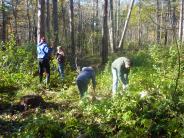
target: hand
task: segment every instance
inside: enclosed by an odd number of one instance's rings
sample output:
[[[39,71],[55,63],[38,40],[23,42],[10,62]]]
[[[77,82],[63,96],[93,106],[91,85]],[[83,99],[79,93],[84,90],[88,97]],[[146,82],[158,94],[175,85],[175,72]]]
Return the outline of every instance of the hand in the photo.
[[[50,48],[54,48],[53,44],[52,46],[51,44]]]
[[[124,85],[123,84],[123,89],[124,91],[128,89],[128,84]]]

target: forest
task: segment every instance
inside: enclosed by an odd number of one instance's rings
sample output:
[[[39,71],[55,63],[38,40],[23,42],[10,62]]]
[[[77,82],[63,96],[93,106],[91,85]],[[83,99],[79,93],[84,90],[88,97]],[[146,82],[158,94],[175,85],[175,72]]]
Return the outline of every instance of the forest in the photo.
[[[180,138],[184,137],[184,35],[184,0],[0,0],[0,115],[0,137],[5,138],[13,137],[28,138],[168,138]],[[122,79],[122,75],[116,70],[116,80],[113,72],[115,60],[120,57],[128,58],[129,63],[123,60],[121,70],[127,77]],[[88,83],[82,83],[78,81],[85,68],[90,68],[93,72],[92,82],[90,78]],[[46,51],[39,50],[42,46],[48,50]],[[83,94],[80,88],[87,87]],[[58,60],[61,56],[63,60]],[[128,68],[128,72],[123,70]]]

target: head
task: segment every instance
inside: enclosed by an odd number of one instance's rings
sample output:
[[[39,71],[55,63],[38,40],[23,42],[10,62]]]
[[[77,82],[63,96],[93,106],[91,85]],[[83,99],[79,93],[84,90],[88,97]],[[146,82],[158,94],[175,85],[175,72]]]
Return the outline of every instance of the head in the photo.
[[[57,48],[58,53],[59,52],[63,51],[62,47],[60,46],[58,47]]]
[[[87,70],[93,70],[93,67],[91,66],[86,66],[88,67],[84,67],[83,66],[82,71]]]
[[[88,68],[86,67],[82,67],[82,71],[83,71]]]
[[[41,44],[42,43],[46,41],[44,36],[43,35],[40,39]]]
[[[125,68],[129,69],[132,65],[132,62],[129,58],[125,63]]]

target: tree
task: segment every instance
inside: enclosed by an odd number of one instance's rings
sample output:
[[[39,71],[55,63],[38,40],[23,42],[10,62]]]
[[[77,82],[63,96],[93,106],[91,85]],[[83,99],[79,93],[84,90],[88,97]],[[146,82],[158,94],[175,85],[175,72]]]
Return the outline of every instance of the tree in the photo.
[[[31,10],[31,14],[30,14],[32,22],[32,42],[36,43],[37,41],[37,28],[36,19],[36,15],[37,11],[36,13],[38,6],[37,7],[38,3],[38,0],[35,1],[31,0],[30,1],[30,5],[32,6]]]
[[[98,9],[99,5],[99,1],[97,0],[96,1],[96,27],[98,30],[99,20],[98,22],[99,10]]]
[[[70,18],[71,23],[70,21],[71,29],[71,60],[72,68],[75,69],[76,69],[75,62],[75,55],[76,57],[75,52],[75,47],[74,32],[74,13],[73,8],[74,10],[73,4],[73,0],[70,0],[70,6],[71,18],[70,16],[71,20]]]
[[[50,45],[50,0],[47,0],[46,3],[47,12],[46,16],[47,14],[46,19],[46,33],[48,37],[47,40],[48,38],[48,42]]]
[[[63,34],[62,32],[63,38],[62,36],[63,40],[62,38],[63,42],[65,42],[66,43],[68,39],[67,32],[67,24],[68,26],[66,16],[67,16],[67,12],[65,4],[61,4],[61,8],[63,8],[61,10],[62,14],[61,12],[62,19],[61,17],[62,21],[62,30]]]
[[[45,1],[43,0],[38,0],[38,17],[37,32],[37,43],[39,43],[40,39],[40,37],[45,36],[45,17],[44,12],[45,14]]]
[[[78,41],[77,45],[77,49],[80,50],[76,52],[81,53],[81,45],[82,45],[81,41],[82,37],[81,39],[82,29],[82,17],[81,8],[81,4],[80,0],[78,0],[78,14],[79,18],[78,25],[78,39],[77,43]]]
[[[129,9],[125,23],[123,31],[119,44],[118,48],[121,48],[123,44],[125,37],[126,32],[128,24],[131,14],[134,3],[134,0],[131,0],[130,6]]]
[[[13,12],[14,22],[14,35],[16,39],[16,44],[18,41],[18,36],[17,23],[17,10],[18,0],[13,0],[11,1],[12,5]]]
[[[138,45],[141,46],[141,32],[142,28],[141,23],[142,25],[141,20],[141,0],[140,0],[138,4],[138,17],[139,15],[138,20]]]
[[[178,36],[180,41],[183,41],[182,36],[183,38],[183,14],[184,4],[184,0],[180,0],[180,16],[179,25],[179,29],[178,33],[179,31],[179,36]]]
[[[160,4],[159,0],[157,0],[156,3],[156,14],[157,24],[156,26],[157,30],[156,28],[157,32],[157,39],[156,39],[158,44],[159,42],[160,44]]]
[[[27,13],[28,25],[28,37],[29,43],[31,40],[31,21],[30,17],[29,6],[30,8],[29,0],[26,0],[26,9]]]
[[[112,50],[112,52],[115,52],[116,51],[116,47],[114,35],[115,35],[114,28],[115,30],[114,19],[114,14],[113,9],[114,11],[113,4],[113,0],[110,0],[110,24],[109,31],[110,37],[109,41],[110,39],[110,43]]]
[[[172,19],[172,23],[174,27],[174,29],[175,29],[177,24],[176,19],[176,5],[173,6]],[[176,0],[172,0],[174,4],[176,1]],[[177,30],[173,30],[175,31]],[[173,37],[174,39],[174,36]]]
[[[118,45],[119,33],[120,33],[119,28],[119,20],[120,6],[120,0],[116,0],[116,9],[115,13],[116,17],[116,23],[115,36],[116,41],[115,39],[116,42],[116,45]]]
[[[58,43],[58,5],[57,7],[58,3],[57,0],[53,0],[53,24],[54,38],[53,47],[54,45],[55,49]]]
[[[103,29],[102,44],[102,52],[101,50],[102,54],[101,52],[102,58],[102,64],[105,64],[107,62],[108,58],[108,25],[107,21],[108,13],[108,0],[104,0],[104,8],[103,23]]]
[[[2,23],[3,21],[2,26],[2,35],[1,33],[2,37],[2,41],[5,42],[6,40],[6,16],[5,7],[4,0],[2,0],[2,4],[1,2],[2,6],[1,8],[2,10],[2,19],[3,19]]]

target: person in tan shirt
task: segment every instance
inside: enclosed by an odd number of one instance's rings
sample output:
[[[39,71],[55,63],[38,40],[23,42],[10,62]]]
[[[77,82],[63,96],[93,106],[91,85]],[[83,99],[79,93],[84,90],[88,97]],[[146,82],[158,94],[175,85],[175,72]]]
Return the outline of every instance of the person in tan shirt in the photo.
[[[126,90],[128,86],[128,76],[130,69],[132,63],[131,63],[130,59],[129,59],[125,57],[120,57],[116,59],[112,62],[111,66],[113,79],[113,83],[112,90],[113,94],[115,94],[117,90],[118,84],[118,83],[119,78],[122,82],[123,86],[123,90]]]

